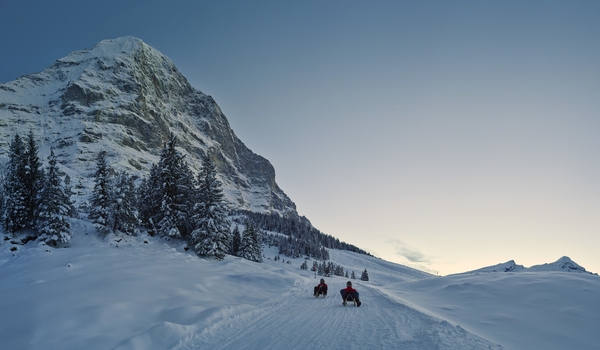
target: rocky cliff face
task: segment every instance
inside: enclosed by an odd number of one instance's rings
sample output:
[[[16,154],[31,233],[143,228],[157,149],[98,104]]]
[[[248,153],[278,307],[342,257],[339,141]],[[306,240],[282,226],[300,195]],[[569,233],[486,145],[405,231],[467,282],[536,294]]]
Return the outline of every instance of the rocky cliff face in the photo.
[[[260,212],[276,212],[286,216],[297,215],[295,205],[276,184],[274,169],[268,160],[252,152],[238,139],[216,102],[209,96],[193,88],[169,59],[137,38],[123,37],[98,43],[93,49],[73,52],[42,72],[21,77],[17,80],[0,85],[0,152],[6,152],[13,136],[17,131],[24,137],[31,129],[39,139],[41,156],[44,160],[51,145],[57,150],[62,170],[69,173],[82,194],[93,187],[89,175],[95,168],[95,156],[100,149],[107,150],[112,167],[145,176],[152,163],[158,161],[161,147],[172,132],[176,136],[180,147],[193,169],[198,170],[200,166],[200,156],[210,147],[215,147],[214,157],[227,199],[237,208]]]

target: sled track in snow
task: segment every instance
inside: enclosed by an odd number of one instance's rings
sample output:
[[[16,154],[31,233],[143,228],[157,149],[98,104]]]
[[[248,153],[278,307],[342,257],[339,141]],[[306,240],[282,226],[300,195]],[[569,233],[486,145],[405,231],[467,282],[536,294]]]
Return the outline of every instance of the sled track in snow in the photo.
[[[288,294],[275,302],[271,301],[263,306],[258,305],[246,311],[218,321],[206,329],[183,340],[173,350],[210,348],[215,349],[339,349],[405,349],[409,350],[438,349],[462,350],[467,349],[504,349],[459,327],[420,312],[392,299],[366,283],[356,285],[363,303],[360,308],[350,305],[346,307],[342,306],[337,284],[342,285],[341,281],[330,285],[329,295],[325,298],[313,298],[312,293],[314,280],[307,278],[296,280],[296,287]]]

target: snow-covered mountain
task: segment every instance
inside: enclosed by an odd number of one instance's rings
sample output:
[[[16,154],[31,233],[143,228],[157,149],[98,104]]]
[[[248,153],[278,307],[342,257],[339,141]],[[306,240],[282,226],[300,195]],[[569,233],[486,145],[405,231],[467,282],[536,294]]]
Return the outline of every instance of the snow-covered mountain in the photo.
[[[588,271],[583,267],[579,265],[572,260],[568,256],[564,256],[552,263],[546,263],[544,264],[531,266],[531,267],[525,270],[530,271],[553,271],[570,272],[583,273],[594,274]]]
[[[535,265],[528,268],[517,264],[513,260],[503,263],[465,272],[465,274],[499,272],[528,272],[551,271],[571,272],[593,274],[592,272],[588,272],[585,268],[576,263],[567,256],[564,256],[552,263],[547,263],[539,265]]]
[[[160,150],[171,133],[177,136],[178,144],[193,169],[199,169],[201,155],[210,147],[216,148],[214,158],[226,197],[236,208],[259,212],[296,216],[295,203],[276,185],[274,167],[264,158],[255,154],[238,139],[216,102],[209,96],[192,87],[171,60],[139,39],[132,37],[123,37],[112,40],[101,41],[93,49],[73,52],[57,61],[44,71],[24,76],[14,81],[0,84],[0,152],[6,154],[10,142],[16,131],[25,136],[31,129],[40,142],[40,157],[45,160],[51,145],[55,148],[62,170],[70,175],[76,190],[83,196],[91,189],[90,174],[95,167],[95,156],[102,148],[108,152],[108,160],[113,168],[142,176],[147,173],[152,163],[158,162]]]

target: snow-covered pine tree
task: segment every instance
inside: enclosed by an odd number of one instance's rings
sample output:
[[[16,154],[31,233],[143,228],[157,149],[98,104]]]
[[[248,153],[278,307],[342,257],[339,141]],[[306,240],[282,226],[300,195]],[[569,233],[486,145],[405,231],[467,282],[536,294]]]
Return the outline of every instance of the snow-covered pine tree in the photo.
[[[361,279],[363,281],[369,281],[369,277],[366,269],[362,272]]]
[[[184,157],[176,148],[176,137],[172,135],[162,151],[161,156],[155,175],[159,179],[150,180],[159,184],[160,208],[155,214],[153,221],[156,225],[157,230],[159,235],[178,238],[186,238],[194,227],[190,223],[191,211],[194,203],[195,185],[192,173]]]
[[[355,273],[353,270],[350,277],[352,279],[356,279]]]
[[[189,238],[189,243],[194,249],[197,255],[213,257],[220,260],[224,258],[229,251],[231,236],[227,219],[228,208],[224,200],[220,181],[216,178],[217,172],[214,163],[211,157],[211,150],[210,148],[202,158],[202,168],[198,175],[198,201],[195,208],[194,220],[196,229],[192,233]]]
[[[27,219],[26,228],[33,228],[36,224],[37,210],[40,204],[40,193],[42,185],[42,167],[38,152],[38,147],[32,130],[30,130],[24,145],[24,153],[25,171],[23,180],[25,191],[25,204],[27,208]]]
[[[194,207],[198,199],[198,188],[197,181],[188,163],[183,159],[182,165],[179,169],[178,184],[178,194],[176,202],[178,211],[178,217],[177,225],[184,239],[188,237],[195,228],[193,220]]]
[[[14,137],[9,148],[9,159],[6,170],[6,178],[4,184],[4,201],[2,217],[2,222],[5,229],[8,233],[14,234],[18,231],[25,229],[29,220],[26,200],[27,196],[27,190],[24,182],[26,170],[25,151],[23,141],[17,132]]]
[[[317,273],[320,275],[325,275],[325,266],[324,261],[323,263],[319,263],[317,269]]]
[[[150,170],[150,177],[142,179],[142,181],[137,192],[137,196],[138,208],[142,222],[148,229],[152,233],[156,233],[156,224],[155,220],[158,216],[161,205],[162,194],[160,180],[160,172],[157,164],[153,164]]]
[[[57,244],[67,245],[71,238],[70,228],[69,213],[71,209],[71,201],[59,176],[59,172],[57,164],[57,160],[52,147],[48,161],[48,165],[44,175],[43,187],[41,188],[40,205],[37,210],[38,216],[36,223],[39,235],[38,239],[49,245],[56,246]]]
[[[113,232],[122,232],[128,235],[135,235],[139,222],[136,201],[136,190],[133,178],[124,172],[117,174],[113,188],[113,203],[110,218],[109,216],[110,223],[109,225]]]
[[[235,256],[237,256],[240,249],[241,240],[241,236],[240,232],[239,227],[240,226],[236,225],[232,233],[232,243],[231,254]]]
[[[93,176],[95,181],[95,184],[91,195],[90,202],[91,207],[89,217],[92,221],[97,231],[103,234],[108,234],[111,230],[109,225],[109,221],[112,202],[111,194],[112,170],[107,163],[106,157],[107,153],[105,150],[101,150],[97,155],[96,162],[97,168]]]
[[[65,194],[66,194],[69,199],[73,196],[74,192],[72,191],[71,180],[70,176],[67,174],[65,174],[64,181]],[[75,209],[74,201],[70,200],[70,209],[69,216],[72,217],[78,218],[78,215],[76,207]]]
[[[0,160],[0,218],[2,217],[4,212],[5,194],[5,190],[4,186],[6,181],[7,165],[7,163],[2,160]]]
[[[252,221],[248,220],[246,223],[244,233],[241,240],[240,248],[238,252],[238,256],[251,261],[258,262],[262,262],[262,247],[260,239],[260,234],[258,229]]]

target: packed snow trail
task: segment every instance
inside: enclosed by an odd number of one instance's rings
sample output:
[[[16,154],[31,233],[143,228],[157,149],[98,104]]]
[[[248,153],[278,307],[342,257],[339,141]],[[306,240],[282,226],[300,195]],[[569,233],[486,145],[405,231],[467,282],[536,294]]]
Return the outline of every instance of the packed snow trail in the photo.
[[[178,350],[207,348],[218,349],[392,349],[502,349],[502,347],[489,342],[445,321],[439,320],[408,307],[388,297],[366,283],[355,282],[355,288],[360,292],[362,304],[360,308],[352,305],[344,307],[339,292],[347,280],[340,278],[330,279],[328,296],[324,298],[316,298],[312,296],[313,280],[307,277],[296,280],[296,285],[290,293],[227,318],[223,318],[198,333],[184,339],[172,349]]]

